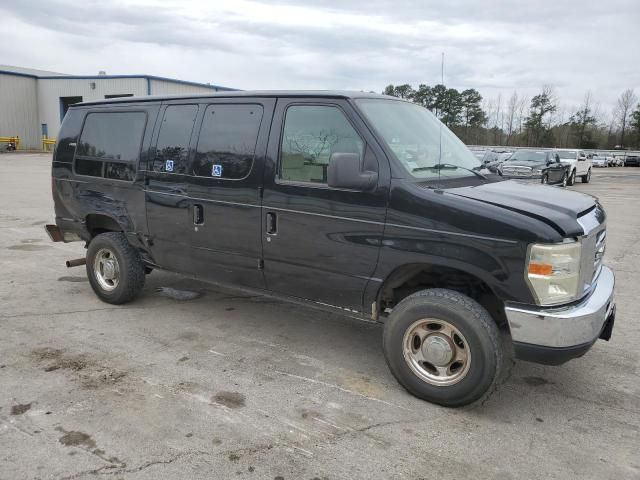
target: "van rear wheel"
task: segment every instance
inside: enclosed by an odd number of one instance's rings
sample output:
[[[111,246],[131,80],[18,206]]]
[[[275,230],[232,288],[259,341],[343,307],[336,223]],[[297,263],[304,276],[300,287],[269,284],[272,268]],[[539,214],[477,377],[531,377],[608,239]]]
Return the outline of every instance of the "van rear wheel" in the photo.
[[[419,398],[448,407],[461,407],[487,398],[495,389],[502,367],[503,355],[498,328],[488,312],[474,300],[458,292],[446,289],[428,289],[416,293],[402,300],[393,310],[385,325],[383,339],[383,348],[386,361],[393,375],[408,392]]]
[[[589,183],[591,178],[591,168],[589,168],[587,174],[581,177],[582,183]]]
[[[129,302],[139,295],[144,285],[145,277],[145,268],[138,251],[131,246],[124,235],[118,232],[108,232],[95,236],[90,243],[87,251],[86,262],[87,276],[94,291],[101,300],[111,304],[121,304]]]

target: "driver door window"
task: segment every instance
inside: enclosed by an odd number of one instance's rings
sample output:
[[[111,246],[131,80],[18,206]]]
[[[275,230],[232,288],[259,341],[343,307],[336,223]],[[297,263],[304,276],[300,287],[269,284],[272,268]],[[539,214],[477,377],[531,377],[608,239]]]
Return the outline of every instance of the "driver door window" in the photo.
[[[333,153],[357,153],[362,160],[364,148],[364,142],[339,108],[332,106],[306,105],[292,105],[287,109],[284,124],[280,154],[280,162],[279,179],[289,182],[327,184],[327,170],[330,158]]]

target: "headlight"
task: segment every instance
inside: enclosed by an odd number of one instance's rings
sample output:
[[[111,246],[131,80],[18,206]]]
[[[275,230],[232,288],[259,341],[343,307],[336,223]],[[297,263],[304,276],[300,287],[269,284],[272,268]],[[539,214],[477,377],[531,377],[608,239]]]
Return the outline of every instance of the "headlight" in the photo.
[[[557,244],[534,244],[530,245],[526,276],[532,290],[540,305],[554,305],[571,301],[577,297],[579,284],[580,268],[581,243],[577,242]]]

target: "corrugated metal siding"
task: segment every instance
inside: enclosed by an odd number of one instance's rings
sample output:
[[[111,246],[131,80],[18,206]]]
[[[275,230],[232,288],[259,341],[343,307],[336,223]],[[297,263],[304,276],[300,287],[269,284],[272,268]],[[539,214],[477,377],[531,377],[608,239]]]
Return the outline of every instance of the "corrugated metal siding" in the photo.
[[[56,138],[60,127],[60,97],[82,96],[84,101],[105,99],[105,95],[124,94],[132,94],[136,96],[147,96],[147,80],[143,78],[116,78],[94,79],[66,79],[62,77],[58,79],[38,79],[37,87],[39,103],[38,107],[40,122],[48,125],[49,137]],[[93,83],[96,88],[91,88]]]
[[[151,79],[151,94],[154,95],[179,94],[202,93],[214,93],[216,90],[212,87],[206,87],[175,82]]]
[[[21,148],[41,148],[40,126],[38,119],[37,90],[37,80],[33,78],[4,74],[0,74],[0,136],[7,136],[20,135]],[[0,144],[0,149],[6,146]]]
[[[83,101],[99,100],[104,99],[106,95],[116,95],[131,94],[138,96],[154,95],[181,94],[203,94],[215,92],[215,87],[208,87],[168,80],[163,80],[143,77],[119,78],[65,78],[64,76],[56,78],[38,78],[0,73],[0,136],[20,135],[22,147],[41,149],[41,124],[47,124],[49,138],[57,138],[61,122],[61,115],[60,97],[82,97]]]

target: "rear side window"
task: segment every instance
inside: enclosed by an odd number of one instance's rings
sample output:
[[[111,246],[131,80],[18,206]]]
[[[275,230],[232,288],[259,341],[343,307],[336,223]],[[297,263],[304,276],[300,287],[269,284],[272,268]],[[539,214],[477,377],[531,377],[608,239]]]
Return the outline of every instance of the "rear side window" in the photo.
[[[105,112],[103,113],[89,113],[86,117],[85,122],[76,152],[76,172],[80,174],[123,180],[132,180],[134,177],[146,123],[146,114],[142,112]]]
[[[252,104],[231,104],[219,105],[215,104],[208,106],[205,111],[198,141],[193,169],[193,174],[197,176],[227,179],[242,179],[250,173],[253,163],[258,134],[263,114],[263,106]]]
[[[287,109],[282,139],[280,165],[280,179],[289,181],[326,184],[329,159],[333,153],[357,153],[362,159],[364,143],[360,137],[339,108],[332,106],[304,105],[295,105]]]
[[[84,117],[83,111],[78,109],[70,109],[64,117],[58,136],[58,144],[55,153],[55,160],[59,162],[72,163],[78,139],[82,125],[82,121]]]
[[[184,174],[188,172],[188,152],[189,144],[195,120],[196,120],[198,109],[197,105],[175,105],[166,108],[161,125],[153,161],[150,169],[157,172]]]

